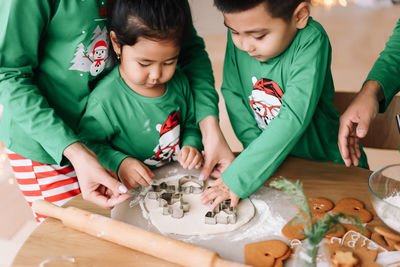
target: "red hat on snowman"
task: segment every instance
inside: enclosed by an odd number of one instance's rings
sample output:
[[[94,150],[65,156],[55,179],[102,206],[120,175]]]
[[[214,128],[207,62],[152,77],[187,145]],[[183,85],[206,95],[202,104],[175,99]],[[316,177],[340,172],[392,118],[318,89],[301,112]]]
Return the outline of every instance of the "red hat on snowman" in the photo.
[[[175,112],[171,112],[167,119],[162,125],[160,131],[160,136],[161,136],[165,133],[170,131],[178,125],[179,125],[180,116],[178,111],[173,111]]]
[[[271,95],[277,97],[280,102],[283,95],[283,92],[279,85],[277,84],[273,81],[269,79],[263,78],[259,80],[254,84],[253,90],[257,90],[264,91],[266,94]]]
[[[97,48],[98,49],[107,49],[107,45],[105,41],[101,40],[102,41],[98,41],[95,45],[93,49],[92,54],[94,54]]]

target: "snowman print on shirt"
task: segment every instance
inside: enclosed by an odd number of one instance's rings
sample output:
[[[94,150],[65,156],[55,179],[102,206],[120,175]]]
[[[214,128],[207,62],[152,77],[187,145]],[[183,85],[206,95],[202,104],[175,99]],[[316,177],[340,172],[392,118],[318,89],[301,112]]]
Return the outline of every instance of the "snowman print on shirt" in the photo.
[[[270,122],[279,115],[281,104],[281,99],[283,95],[283,92],[279,86],[272,80],[263,78],[259,80],[254,76],[252,77],[253,89],[251,94],[249,97],[249,102],[250,106],[254,112],[255,118],[257,122],[260,129],[265,129]]]
[[[90,69],[90,73],[92,76],[96,76],[104,70],[106,64],[104,59],[108,58],[108,52],[107,45],[105,41],[100,40],[96,43],[94,47],[91,55],[93,59],[93,63],[91,65]]]
[[[180,116],[178,111],[173,111],[175,112],[171,112],[166,121],[162,125],[157,123],[156,128],[159,133],[160,133],[159,142],[154,149],[155,154],[149,158],[143,161],[146,165],[158,167],[163,165],[169,162],[177,160],[180,149],[180,141],[179,143],[180,135]]]
[[[108,32],[105,26],[102,30],[98,25],[93,33],[93,37],[92,37],[90,42],[87,46],[82,42],[78,44],[74,54],[74,57],[71,62],[72,64],[69,70],[84,72],[89,72],[91,76],[96,77],[106,69],[113,65],[113,61],[109,55],[109,41]]]

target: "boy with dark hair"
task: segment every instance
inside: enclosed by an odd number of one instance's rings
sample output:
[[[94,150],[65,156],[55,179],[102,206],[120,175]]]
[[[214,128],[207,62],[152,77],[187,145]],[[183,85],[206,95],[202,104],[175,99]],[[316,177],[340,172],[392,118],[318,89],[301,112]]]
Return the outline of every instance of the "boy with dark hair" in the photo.
[[[213,206],[230,197],[234,207],[240,198],[246,198],[266,182],[288,155],[296,156],[321,161],[331,161],[343,163],[337,144],[339,121],[339,112],[333,107],[334,89],[330,67],[331,63],[331,46],[327,35],[322,26],[310,17],[310,7],[308,1],[294,0],[214,0],[215,6],[223,13],[225,25],[228,29],[228,38],[225,58],[222,91],[232,126],[238,139],[243,143],[244,150],[224,172],[218,180],[202,195],[204,204],[215,199]],[[359,166],[367,167],[367,160],[363,151]]]

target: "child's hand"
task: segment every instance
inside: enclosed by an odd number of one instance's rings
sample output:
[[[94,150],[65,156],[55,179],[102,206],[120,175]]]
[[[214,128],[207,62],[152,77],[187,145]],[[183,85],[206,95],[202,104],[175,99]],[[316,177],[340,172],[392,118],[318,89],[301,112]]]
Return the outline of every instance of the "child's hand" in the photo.
[[[228,186],[226,185],[222,179],[223,178],[218,178],[218,179],[214,181],[209,183],[210,187],[202,194],[202,204],[206,204],[213,200],[214,201],[210,208],[210,210],[212,210],[221,203],[225,200],[230,199],[231,199],[231,207],[236,207],[240,199],[234,192],[230,190]]]
[[[118,170],[118,175],[123,183],[129,190],[140,185],[145,186],[153,184],[152,178],[154,175],[152,172],[145,164],[138,160],[130,157],[123,160]]]
[[[186,169],[200,168],[203,162],[203,158],[201,154],[195,147],[189,146],[184,146],[181,150],[178,155],[178,160],[182,167]]]

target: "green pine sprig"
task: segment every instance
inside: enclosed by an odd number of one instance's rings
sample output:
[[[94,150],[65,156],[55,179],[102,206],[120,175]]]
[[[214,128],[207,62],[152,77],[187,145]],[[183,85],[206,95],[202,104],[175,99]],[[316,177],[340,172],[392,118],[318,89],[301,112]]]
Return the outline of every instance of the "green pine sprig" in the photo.
[[[287,194],[293,197],[292,200],[293,202],[305,216],[299,216],[298,220],[304,224],[304,234],[306,238],[308,238],[310,245],[317,246],[325,236],[336,229],[333,227],[344,227],[339,225],[341,217],[342,218],[348,219],[353,221],[355,226],[360,228],[362,230],[361,234],[365,229],[360,220],[357,216],[352,215],[348,215],[341,213],[333,215],[326,213],[325,216],[320,219],[313,222],[309,203],[304,193],[303,189],[303,185],[298,181],[292,182],[283,178],[284,179],[277,180],[270,182],[270,186],[282,191]]]

